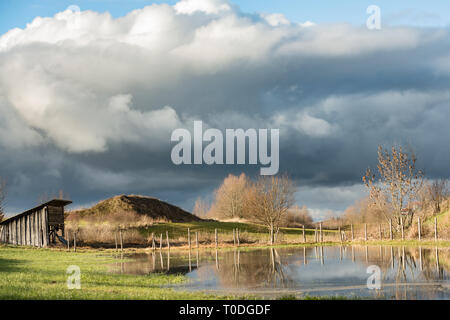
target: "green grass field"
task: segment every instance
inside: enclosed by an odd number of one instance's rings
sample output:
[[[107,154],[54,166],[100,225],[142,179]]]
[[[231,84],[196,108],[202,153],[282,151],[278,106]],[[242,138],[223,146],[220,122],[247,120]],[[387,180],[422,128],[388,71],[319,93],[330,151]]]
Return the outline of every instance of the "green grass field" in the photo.
[[[0,245],[0,300],[9,299],[111,299],[137,299],[176,300],[180,299],[197,300],[224,299],[256,299],[256,296],[221,296],[197,292],[188,292],[166,287],[169,285],[183,284],[188,279],[182,275],[155,274],[141,275],[116,274],[108,271],[116,262],[114,250],[108,249],[80,249],[76,252],[53,248],[49,249]],[[80,266],[81,274],[81,290],[67,288],[67,268],[72,265]],[[432,242],[402,241],[388,241],[378,242],[374,241],[366,244],[422,246],[440,246],[448,247],[450,243],[445,241],[437,243]],[[125,253],[134,253],[136,249],[127,249]],[[338,243],[324,243],[324,245],[332,245]],[[303,297],[302,299],[310,299],[315,297]],[[252,249],[244,247],[240,250]]]
[[[179,223],[158,223],[151,226],[140,228],[140,232],[146,236],[150,236],[153,232],[157,235],[161,234],[165,235],[166,231],[168,231],[171,238],[186,237],[188,229],[189,227],[192,237],[195,232],[199,232],[201,234],[214,234],[216,228],[218,231],[219,235],[223,235],[232,236],[234,229],[239,229],[240,234],[256,239],[268,239],[268,229],[264,226],[256,224],[247,223],[231,222],[207,221],[203,221],[201,222]],[[301,237],[303,232],[301,228],[280,228],[280,232],[286,240],[297,240]],[[305,229],[305,234],[310,237],[314,235],[314,229]],[[334,233],[338,232],[333,230],[331,231],[326,231],[326,233]]]
[[[199,299],[238,298],[236,297],[227,297],[185,292],[162,287],[171,284],[176,284],[186,282],[186,277],[179,275],[151,274],[143,276],[114,274],[107,272],[108,264],[114,263],[114,258],[112,252],[95,250],[76,252],[70,252],[53,249],[39,249],[35,248],[6,246],[0,245],[0,299],[160,299]],[[78,265],[81,270],[81,290],[74,289],[69,290],[66,283],[68,275],[66,271],[69,265]]]

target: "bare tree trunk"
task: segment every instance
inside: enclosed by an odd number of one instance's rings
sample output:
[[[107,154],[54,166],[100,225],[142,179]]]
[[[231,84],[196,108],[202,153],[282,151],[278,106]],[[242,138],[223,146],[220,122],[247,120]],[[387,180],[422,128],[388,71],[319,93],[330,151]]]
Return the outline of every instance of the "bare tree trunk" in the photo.
[[[274,229],[273,222],[270,226],[270,244],[273,245],[274,243]]]

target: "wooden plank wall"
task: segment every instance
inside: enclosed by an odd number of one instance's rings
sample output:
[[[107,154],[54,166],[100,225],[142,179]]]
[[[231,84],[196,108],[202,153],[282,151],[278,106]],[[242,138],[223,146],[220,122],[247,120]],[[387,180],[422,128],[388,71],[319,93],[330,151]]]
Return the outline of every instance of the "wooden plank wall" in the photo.
[[[64,211],[63,207],[60,207],[48,206],[48,214],[47,216],[49,225],[55,225],[64,224]]]
[[[12,220],[8,223],[0,226],[0,242],[17,245],[26,245],[40,247],[47,247],[49,244],[49,228],[48,213],[47,206],[43,208]]]

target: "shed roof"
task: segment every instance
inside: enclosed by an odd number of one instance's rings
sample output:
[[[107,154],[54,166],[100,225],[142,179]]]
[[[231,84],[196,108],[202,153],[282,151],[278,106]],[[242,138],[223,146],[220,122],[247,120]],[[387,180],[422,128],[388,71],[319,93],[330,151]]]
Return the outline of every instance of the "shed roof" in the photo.
[[[39,205],[33,208],[16,215],[5,220],[0,223],[1,224],[5,224],[20,217],[41,209],[47,206],[65,207],[65,206],[70,204],[73,202],[69,200],[58,199],[54,199]]]

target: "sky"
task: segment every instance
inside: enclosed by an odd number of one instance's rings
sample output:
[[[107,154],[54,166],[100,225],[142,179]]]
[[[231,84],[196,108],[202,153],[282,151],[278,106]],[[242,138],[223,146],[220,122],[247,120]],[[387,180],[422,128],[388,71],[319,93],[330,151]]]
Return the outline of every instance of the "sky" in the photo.
[[[450,22],[450,3],[446,0],[432,0],[428,1],[416,0],[381,0],[377,1],[369,0],[344,0],[340,1],[324,0],[276,0],[242,0],[233,2],[244,12],[253,13],[281,13],[292,22],[312,21],[319,23],[347,22],[353,24],[360,25],[365,24],[367,19],[366,8],[370,5],[376,5],[381,8],[386,23],[394,25],[448,26]],[[177,1],[119,0],[90,0],[86,1],[62,0],[0,0],[0,10],[2,17],[0,21],[0,33],[4,33],[15,27],[23,28],[37,16],[52,16],[58,12],[62,11],[72,5],[76,5],[82,10],[91,10],[99,12],[110,12],[113,17],[125,16],[128,12],[154,3],[159,4],[164,3],[174,5]]]
[[[154,196],[191,210],[197,197],[209,198],[227,174],[258,175],[259,165],[176,166],[171,161],[171,133],[177,128],[192,128],[193,120],[201,120],[208,128],[278,128],[280,132],[280,172],[288,173],[298,184],[297,204],[309,206],[316,219],[323,218],[328,211],[340,212],[366,194],[360,178],[368,166],[375,167],[377,145],[403,144],[412,147],[419,157],[419,164],[430,178],[449,177],[450,95],[450,10],[448,1],[237,1],[215,0],[145,1],[99,1],[15,0],[0,3],[0,174],[8,183],[7,212],[12,215],[35,205],[40,197],[63,190],[74,202],[73,207],[84,207],[116,194],[142,194]],[[370,30],[366,27],[367,5],[377,4],[381,10],[381,30]],[[81,11],[65,10],[70,6],[78,6]]]

